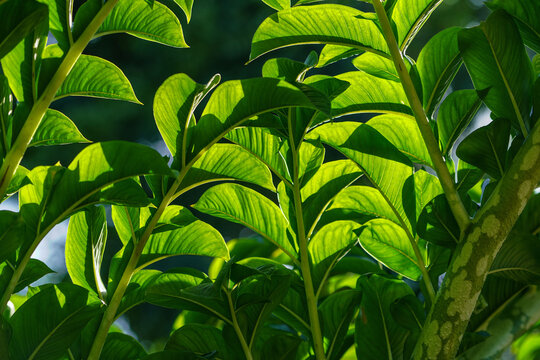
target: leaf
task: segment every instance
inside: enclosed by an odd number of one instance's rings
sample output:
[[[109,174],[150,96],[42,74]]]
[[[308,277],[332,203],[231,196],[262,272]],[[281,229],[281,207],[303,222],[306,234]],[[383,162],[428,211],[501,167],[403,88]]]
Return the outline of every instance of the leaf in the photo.
[[[29,182],[28,178],[27,177],[28,169],[27,169],[21,165],[19,165],[6,191],[6,197],[8,197],[15,193],[22,187],[28,184]]]
[[[147,355],[147,354],[143,347],[132,337],[122,333],[114,332],[110,332],[107,337],[100,355],[100,359],[105,360],[125,360],[138,359]]]
[[[331,114],[333,119],[341,116],[359,113],[397,113],[407,115],[411,114],[407,99],[403,90],[401,84],[388,80],[379,78],[360,71],[353,71],[336,76],[337,79],[350,83],[349,87],[332,100],[331,107]],[[318,114],[313,121],[313,125],[317,124],[328,119],[328,115]],[[323,78],[319,74],[306,79],[306,82],[313,86],[313,84]]]
[[[361,227],[357,222],[344,220],[342,221],[336,221],[322,227],[313,237],[308,244],[308,248],[312,262],[315,265],[320,263],[324,260],[357,242],[358,236],[353,232]]]
[[[341,122],[322,125],[311,132],[309,136],[319,137],[322,142],[334,147],[356,163],[370,182],[382,193],[388,203],[402,219],[406,219],[406,212],[403,200],[405,193],[414,191],[411,187],[405,188],[407,178],[412,174],[412,168],[408,159],[379,133],[369,125],[351,122]]]
[[[270,200],[255,191],[237,184],[226,183],[214,186],[205,192],[193,207],[199,211],[243,225],[255,231],[269,241],[273,243],[280,248],[294,260],[296,257],[296,253],[293,239],[289,239],[288,228],[288,223],[280,209]]]
[[[398,114],[386,114],[374,117],[367,122],[369,126],[376,130],[414,163],[426,165],[433,168],[431,158],[415,120],[411,117]],[[402,135],[407,133],[407,137]]]
[[[297,81],[301,81],[307,71],[313,67],[301,62],[296,61],[286,58],[273,58],[266,61],[263,66],[262,71],[262,77],[269,77],[281,79],[293,83]]]
[[[418,0],[414,1],[404,0],[396,0],[393,5],[390,20],[395,24],[397,32],[397,41],[402,51],[405,51],[423,25],[428,19],[433,11],[442,3],[442,0]]]
[[[281,108],[292,107],[302,107],[315,108],[308,96],[295,86],[284,81],[270,78],[256,78],[252,79],[229,81],[221,84],[214,92],[210,98],[197,125],[194,130],[192,138],[192,149],[190,160],[208,148],[235,127],[240,125],[243,121],[265,112]]]
[[[194,0],[174,0],[177,5],[182,9],[186,16],[187,21],[188,23],[190,22],[193,5]]]
[[[138,267],[144,267],[163,258],[180,255],[198,255],[214,257],[220,257],[225,259],[229,259],[229,254],[224,240],[220,233],[210,225],[200,220],[195,220],[189,224],[173,230],[156,232],[151,235],[146,244],[139,260]]]
[[[510,16],[503,11],[496,11],[490,15],[486,22],[474,28],[462,30],[459,34],[459,47],[466,65],[475,87],[480,93],[487,92],[486,96],[481,96],[483,101],[493,112],[496,117],[502,117],[511,120],[514,127],[526,135],[528,126],[533,80],[533,71],[516,25]]]
[[[157,270],[143,269],[145,270],[140,270],[134,273],[131,279],[117,311],[117,316],[119,316],[131,308],[146,301],[146,292],[148,288],[163,272]]]
[[[417,60],[417,68],[422,83],[423,105],[429,118],[432,116],[445,93],[458,71],[461,65],[462,61],[458,44],[458,34],[461,29],[457,27],[451,27],[440,32],[431,38],[422,49]]]
[[[456,153],[459,158],[483,170],[495,179],[499,179],[504,175],[506,168],[506,155],[510,134],[510,123],[505,119],[497,119],[489,124],[474,131],[462,141],[456,149]]]
[[[91,206],[86,209],[71,216],[68,227],[68,231],[66,239],[65,254],[66,266],[71,279],[74,284],[81,286],[97,294],[101,297],[106,293],[106,289],[101,277],[100,270],[107,239],[107,223],[106,219],[105,208],[101,206],[97,207]]]
[[[453,248],[459,242],[460,236],[459,227],[453,215],[446,199],[443,195],[439,195],[426,207],[424,209],[417,222],[417,232],[420,237],[425,240],[441,246],[449,247]]]
[[[35,133],[29,146],[55,145],[77,143],[89,143],[90,141],[83,136],[73,122],[66,116],[60,112],[52,109],[47,109],[43,119],[42,120]]]
[[[4,20],[0,26],[0,55],[0,59],[10,52],[21,41],[34,30],[38,24],[47,19],[47,7],[32,0],[24,1],[11,0],[3,2],[0,6],[0,17]]]
[[[475,116],[481,105],[481,100],[474,90],[459,90],[451,93],[447,97],[442,103],[437,116],[437,127],[439,139],[439,144],[442,150],[443,156],[449,155],[453,145],[461,134],[469,124]]]
[[[273,133],[268,129],[255,127],[245,127],[232,130],[225,137],[225,138],[239,145],[264,162],[270,169],[274,173],[281,179],[290,182],[291,178],[285,159],[288,147],[288,143]]]
[[[323,67],[344,59],[361,54],[363,51],[359,49],[352,47],[340,45],[327,44],[321,51],[318,62],[317,67]]]
[[[142,39],[155,42],[174,47],[188,47],[185,42],[181,25],[179,21],[171,10],[166,6],[156,1],[152,6],[144,0],[119,0],[117,4],[99,28],[95,35],[97,37],[113,33],[119,33],[124,32]],[[73,29],[74,38],[77,39],[100,8],[101,2],[92,0],[85,3],[78,11],[75,17]]]
[[[540,250],[540,245],[536,236],[523,232],[518,228],[514,228],[505,241],[494,260],[488,273],[500,277],[506,278],[526,284],[540,284],[540,262],[536,255]]]
[[[195,125],[194,114],[195,109],[204,98],[219,82],[221,77],[216,75],[204,86],[195,82],[188,76],[184,74],[177,74],[168,78],[158,89],[154,98],[154,116],[160,133],[173,157],[180,151],[180,156],[187,146],[191,135],[191,127]]]
[[[304,212],[304,221],[306,230],[309,230],[308,234],[312,233],[321,215],[333,198],[339,194],[343,189],[350,185],[362,175],[362,173],[356,164],[349,160],[338,160],[323,164],[308,182],[301,188],[302,205]]]
[[[221,358],[228,358],[227,345],[220,330],[219,330],[213,326],[202,324],[187,324],[172,333],[165,346],[165,350],[178,351],[189,351],[201,356],[212,353]]]
[[[24,243],[24,239],[27,231],[24,220],[20,213],[13,212],[6,210],[0,210],[0,228],[2,231],[0,234],[0,242],[2,245],[0,248],[0,263],[12,257],[17,249]]]
[[[186,175],[180,186],[181,189],[185,189],[210,182],[226,180],[238,180],[247,182],[258,185],[271,191],[275,190],[272,179],[272,174],[264,163],[238,145],[230,144],[215,144],[195,162]]]
[[[253,37],[250,58],[252,60],[270,51],[291,45],[320,43],[347,46],[383,54],[388,56],[388,49],[385,41],[379,29],[374,21],[363,18],[363,12],[350,7],[332,4],[319,5],[295,7],[283,10],[272,15],[262,22]],[[340,24],[340,26],[327,26],[327,24]]]
[[[28,286],[36,281],[40,279],[44,276],[55,272],[48,267],[48,266],[39,260],[35,259],[30,259],[23,272],[14,290],[14,293],[21,291]]]
[[[68,96],[86,96],[128,101],[133,103],[142,104],[137,98],[129,81],[120,69],[110,62],[98,57],[87,55],[81,55],[55,95],[55,99],[59,99]]]
[[[488,6],[495,9],[503,9],[517,20],[517,24],[525,43],[538,53],[540,50],[540,26],[537,20],[540,16],[540,10],[534,1],[526,0],[504,1],[506,0],[491,0],[487,2]]]
[[[14,100],[9,86],[8,79],[4,75],[0,75],[0,158],[4,158],[8,151],[11,146],[12,140],[12,119],[13,104]]]
[[[12,359],[17,360],[45,359],[55,360],[62,356],[72,342],[74,342],[88,321],[100,313],[101,302],[90,294],[84,289],[68,283],[48,286],[31,297],[19,308],[10,320],[14,335],[10,344],[10,354]]]
[[[377,360],[399,358],[403,352],[408,330],[398,325],[394,320],[391,314],[391,305],[396,301],[406,296],[414,294],[407,284],[399,280],[390,279],[377,275],[373,275],[370,277],[362,276],[358,282],[358,287],[362,292],[361,311],[363,313],[356,318],[355,335],[358,358],[369,360]]]
[[[401,82],[399,76],[395,68],[393,61],[387,58],[371,53],[367,52],[353,59],[352,63],[358,70],[363,71],[373,76],[397,82]]]
[[[323,336],[329,341],[328,348],[326,352],[327,358],[335,358],[334,355],[339,352],[344,342],[348,329],[356,308],[358,306],[362,296],[360,291],[354,289],[336,292],[325,299],[319,307],[319,311],[321,315],[321,319],[323,332]]]
[[[120,181],[136,176],[147,174],[171,175],[171,172],[163,158],[154,149],[135,143],[116,141],[92,144],[79,153],[69,166],[56,186],[55,191],[56,196],[51,196],[45,209],[44,218],[41,224],[43,229],[66,217],[72,211],[84,204],[85,200],[94,195],[103,188]]]
[[[38,0],[42,3],[47,4],[49,11],[49,30],[62,48],[65,49],[69,48],[69,47],[72,42],[72,38],[70,41],[71,33],[71,12],[74,10],[69,8],[70,3],[64,0]]]
[[[415,210],[414,214],[409,213],[409,219],[411,223],[416,224],[419,217],[424,209],[434,198],[443,193],[442,187],[437,177],[423,170],[417,170],[409,180],[414,182],[414,196]],[[406,194],[405,200],[412,200],[412,196],[410,194]]]

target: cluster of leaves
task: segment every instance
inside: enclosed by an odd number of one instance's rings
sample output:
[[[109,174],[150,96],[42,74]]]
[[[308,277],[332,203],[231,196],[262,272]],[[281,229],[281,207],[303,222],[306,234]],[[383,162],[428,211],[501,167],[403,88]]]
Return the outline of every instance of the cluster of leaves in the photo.
[[[469,216],[473,217],[490,196],[539,118],[539,56],[531,62],[525,46],[532,52],[540,50],[540,7],[534,0],[490,1],[493,12],[484,23],[471,29],[449,28],[431,37],[416,60],[404,55],[407,70],[396,67],[380,16],[348,6],[304,0],[263,0],[277,11],[262,23],[253,36],[251,60],[275,49],[298,44],[325,43],[321,54],[310,53],[304,63],[278,57],[265,61],[260,78],[220,82],[220,75],[201,85],[185,74],[174,74],[161,85],[154,98],[154,120],[172,157],[170,162],[145,145],[119,141],[90,144],[67,166],[41,166],[28,170],[18,165],[27,146],[88,142],[68,117],[48,107],[54,99],[75,95],[138,102],[128,80],[116,66],[103,59],[81,54],[88,42],[96,36],[122,32],[170,46],[186,47],[179,21],[163,3],[145,0],[86,0],[74,14],[71,0],[8,0],[0,3],[0,14],[8,21],[1,26],[0,118],[1,198],[19,195],[19,212],[0,211],[0,281],[2,318],[0,356],[13,359],[271,359],[410,358],[435,295],[462,232],[437,176],[434,157],[442,155]],[[502,309],[540,281],[538,246],[540,198],[533,196],[493,264],[483,291],[483,305],[477,308],[460,351],[465,354],[486,338],[480,333]],[[163,352],[148,354],[133,337],[110,330],[118,317],[143,302],[182,310]],[[65,256],[71,282],[30,287],[25,297],[13,295],[51,271],[45,264],[30,257],[48,231],[70,217]],[[406,54],[407,47],[441,1],[415,0],[386,0],[383,8],[401,53]],[[147,266],[177,254],[215,257],[207,274],[190,268],[175,268],[160,272]],[[219,231],[196,216],[200,212],[243,225],[260,236],[225,241]],[[123,246],[106,270],[100,267],[107,242],[107,213],[104,204],[110,205],[110,215]],[[411,94],[419,99],[439,146],[434,149],[427,146],[410,105]],[[350,58],[357,70],[333,76],[313,73],[332,63]],[[460,139],[483,104],[490,108],[493,120]],[[464,62],[475,88],[451,91],[451,83]],[[208,189],[191,208],[178,205],[177,197],[202,185]],[[378,114],[366,122],[338,117],[362,113]],[[189,18],[193,1],[175,0]],[[406,87],[403,72],[412,79],[413,88]],[[49,32],[57,42],[46,47]]]

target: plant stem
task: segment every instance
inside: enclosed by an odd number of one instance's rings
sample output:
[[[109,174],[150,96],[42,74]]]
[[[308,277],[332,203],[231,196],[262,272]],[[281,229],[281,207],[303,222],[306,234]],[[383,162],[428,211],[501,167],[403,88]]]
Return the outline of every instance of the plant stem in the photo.
[[[289,114],[289,139],[292,153],[293,163],[293,187],[295,214],[297,225],[297,232],[300,254],[300,264],[305,290],[311,331],[315,353],[317,360],[325,360],[325,356],[322,333],[321,329],[317,303],[317,298],[314,289],[310,266],[310,261],[308,251],[308,247],[303,217],[302,205],[299,180],[299,152],[294,143],[292,120]]]
[[[42,119],[60,87],[87,45],[116,4],[119,0],[108,0],[102,7],[78,39],[72,45],[66,54],[60,65],[48,84],[43,93],[33,105],[27,118],[12,147],[6,156],[0,169],[0,199],[4,197],[6,190],[20,163],[27,148],[40,124]]]
[[[372,0],[378,18],[382,29],[383,35],[389,48],[395,67],[401,81],[402,86],[409,102],[425,144],[429,152],[433,165],[443,189],[449,205],[462,233],[467,229],[470,223],[470,218],[465,208],[457,191],[449,171],[445,163],[437,141],[434,135],[426,115],[411,78],[404,63],[402,54],[398,45],[387,15],[381,0]]]
[[[136,272],[139,259],[149,238],[163,213],[168,205],[175,199],[176,192],[189,168],[185,167],[181,172],[163,199],[160,205],[150,220],[138,242],[137,242],[124,271],[104,314],[93,343],[87,360],[98,360],[107,337],[109,330],[115,319],[122,299],[133,275]]]
[[[229,306],[230,314],[231,312],[232,325],[239,340],[246,358],[246,360],[253,360],[253,355],[252,357],[251,351],[243,335],[238,323],[231,295],[229,289],[225,289],[225,293],[226,293]]]

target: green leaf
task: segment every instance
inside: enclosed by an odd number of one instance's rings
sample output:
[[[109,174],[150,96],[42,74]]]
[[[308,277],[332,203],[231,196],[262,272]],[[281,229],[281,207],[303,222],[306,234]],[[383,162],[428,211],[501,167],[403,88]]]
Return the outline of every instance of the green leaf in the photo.
[[[414,195],[415,211],[413,214],[409,214],[409,219],[411,223],[416,224],[419,217],[424,209],[434,198],[443,193],[442,187],[437,177],[423,170],[417,170],[409,180],[414,181]],[[406,200],[412,200],[412,196],[410,194],[406,194]]]
[[[186,16],[187,21],[188,23],[190,22],[193,5],[194,0],[174,0],[175,3],[182,9]]]
[[[83,136],[73,122],[66,116],[60,112],[52,109],[47,109],[43,119],[42,120],[35,133],[29,146],[55,145],[77,143],[89,143],[90,141]]]
[[[334,147],[356,163],[364,173],[367,178],[384,196],[386,201],[392,206],[402,219],[407,219],[404,201],[404,194],[414,190],[409,186],[405,187],[407,178],[412,174],[412,167],[409,159],[405,156],[378,132],[367,124],[348,122],[323,124],[308,135],[315,137],[319,137],[321,141]]]
[[[352,63],[358,70],[363,71],[373,76],[378,77],[384,79],[400,82],[399,76],[395,68],[393,61],[387,58],[371,53],[367,53],[367,52],[353,59]]]
[[[399,358],[403,352],[408,330],[398,325],[393,319],[391,312],[391,305],[397,300],[409,295],[415,296],[407,284],[400,280],[389,279],[378,275],[374,275],[368,278],[364,276],[359,279],[358,286],[362,292],[361,310],[362,314],[357,317],[355,329],[356,329],[355,336],[357,348],[357,357],[368,360],[378,360]]]
[[[229,254],[224,240],[220,233],[213,227],[200,220],[196,220],[188,224],[174,230],[154,232],[151,236],[146,244],[139,260],[138,267],[144,267],[163,258],[180,255],[198,255],[214,257],[220,257],[225,259],[229,259]]]
[[[97,207],[91,206],[86,209],[71,216],[68,227],[68,231],[66,239],[65,254],[66,266],[71,279],[74,284],[81,286],[96,293],[101,297],[107,291],[101,277],[100,270],[107,239],[107,223],[106,219],[105,208],[101,206]]]
[[[504,10],[515,18],[519,29],[525,43],[535,51],[540,53],[540,26],[537,20],[540,18],[540,9],[535,1],[527,0],[516,0],[512,1],[498,0],[490,0],[486,4],[492,8]]]
[[[422,83],[423,105],[429,118],[432,116],[446,91],[460,68],[462,62],[458,46],[458,34],[461,29],[457,27],[451,27],[440,32],[431,38],[421,51],[418,58],[417,65],[418,72]]]
[[[439,144],[442,150],[443,156],[448,155],[453,145],[464,130],[475,116],[482,103],[474,90],[459,90],[451,93],[447,97],[442,103],[437,116],[437,125],[439,140]]]
[[[171,10],[166,6],[158,2],[154,2],[153,7],[144,0],[119,0],[117,5],[113,9],[96,33],[95,37],[101,36],[113,33],[119,33],[124,32],[145,40],[157,42],[166,45],[176,47],[188,47],[185,42],[181,25],[179,21]],[[78,11],[75,17],[73,30],[74,38],[77,39],[100,8],[101,4],[99,0],[97,1],[92,0],[85,3]]]
[[[417,232],[420,237],[425,240],[441,246],[449,247],[453,248],[458,243],[460,236],[459,227],[453,215],[446,199],[443,195],[439,195],[434,201],[424,208],[417,222]]]
[[[270,200],[253,190],[237,184],[226,183],[214,186],[205,192],[193,207],[199,211],[243,225],[255,231],[269,241],[270,241],[280,248],[293,259],[297,258],[293,239],[288,238],[293,235],[288,232],[289,226],[287,221],[280,209]]]
[[[285,159],[287,151],[289,147],[285,140],[274,134],[269,129],[254,127],[244,127],[231,130],[225,137],[225,138],[239,145],[261,160],[282,180],[291,181],[291,179]]]
[[[313,67],[304,63],[296,61],[286,58],[272,58],[265,62],[262,69],[262,73],[263,77],[269,77],[281,79],[293,83],[297,81],[301,81],[307,71]]]
[[[230,180],[238,180],[247,182],[258,185],[271,191],[275,190],[272,179],[272,174],[265,164],[240,146],[232,144],[215,144],[195,162],[186,175],[180,186],[182,190],[190,187],[215,181]]]
[[[76,209],[102,189],[115,183],[136,176],[148,174],[172,175],[170,170],[165,161],[154,149],[138,144],[129,142],[113,141],[109,142],[92,144],[79,153],[66,170],[56,186],[54,194],[49,200],[46,207],[41,225],[43,229],[65,218],[68,214]]]
[[[8,151],[11,146],[12,140],[12,116],[13,106],[14,100],[9,86],[8,79],[4,75],[0,75],[0,158],[4,158]]]
[[[28,286],[34,282],[40,279],[44,276],[55,272],[48,267],[48,266],[39,260],[35,259],[30,259],[23,272],[14,290],[14,293],[21,291]]]
[[[326,353],[328,359],[335,358],[335,354],[338,353],[343,345],[348,329],[356,308],[358,306],[362,296],[360,291],[355,290],[346,290],[334,293],[325,299],[319,307],[323,331],[323,336],[329,341]]]
[[[290,0],[262,0],[265,4],[278,11],[290,8],[291,7]]]
[[[392,9],[391,20],[395,24],[397,32],[397,40],[401,50],[403,51],[407,48],[421,28],[428,19],[433,11],[442,3],[442,0],[418,0],[414,1],[404,0],[396,0],[393,5]]]
[[[496,11],[490,15],[486,22],[474,28],[462,30],[459,34],[459,47],[469,73],[473,81],[476,90],[482,93],[487,92],[486,96],[481,96],[485,104],[492,110],[496,117],[502,117],[511,120],[513,126],[525,135],[529,126],[529,117],[531,102],[531,93],[533,85],[533,72],[530,61],[527,55],[517,27],[511,17],[503,11]]]
[[[407,99],[403,90],[401,84],[388,80],[379,78],[360,71],[353,71],[336,76],[337,79],[350,83],[349,87],[332,100],[331,107],[331,116],[334,118],[346,115],[361,113],[395,113],[407,115],[411,114]],[[306,79],[306,83],[312,84],[324,78],[320,75],[316,75]],[[313,122],[313,126],[329,118],[325,115],[319,114]]]
[[[383,219],[374,219],[366,223],[359,232],[359,241],[363,249],[377,260],[392,270],[412,280],[418,281],[422,274],[421,269],[408,236],[403,228],[390,221]],[[425,248],[419,248],[425,261]]]
[[[39,2],[46,4],[49,10],[49,30],[62,48],[67,49],[73,41],[70,40],[71,34],[71,12],[74,10],[69,8],[70,3],[65,0],[39,0]]]
[[[540,284],[540,261],[536,255],[540,251],[540,247],[537,236],[523,232],[520,228],[514,228],[505,241],[496,256],[488,273],[500,277],[506,278],[526,284]]]
[[[369,126],[376,130],[414,163],[422,164],[433,167],[430,155],[424,142],[415,119],[411,117],[398,114],[386,114],[374,117],[367,122]],[[407,133],[407,137],[402,135]]]
[[[359,178],[363,174],[355,163],[349,160],[338,160],[323,164],[308,182],[301,189],[302,204],[304,211],[304,221],[306,229],[312,233],[320,217],[333,198],[338,195],[341,191]]]
[[[508,120],[504,119],[497,119],[489,124],[474,131],[461,142],[457,148],[456,153],[459,158],[483,170],[489,175],[496,179],[501,178],[504,174],[507,166],[506,161],[506,155],[510,134],[510,124]]]
[[[7,259],[11,258],[17,249],[22,244],[27,232],[26,225],[23,218],[20,213],[13,212],[5,210],[0,210],[0,229],[2,229],[2,233],[0,235],[0,242],[2,245],[0,248],[0,262],[4,261]]]
[[[172,333],[165,346],[165,350],[185,351],[189,351],[201,356],[212,353],[221,358],[228,358],[227,345],[220,330],[219,330],[213,326],[201,324],[187,324]]]
[[[270,51],[291,45],[320,43],[347,46],[387,55],[388,49],[385,41],[375,22],[371,20],[363,18],[364,13],[351,7],[339,5],[322,5],[295,7],[281,11],[272,15],[262,22],[253,37],[250,58],[252,60]],[[327,26],[335,23],[341,26]]]
[[[114,332],[110,332],[107,337],[100,355],[100,360],[127,360],[138,359],[147,355],[146,352],[140,343],[132,337],[122,333]]]
[[[163,272],[157,270],[143,269],[145,270],[140,270],[134,273],[131,279],[117,311],[118,315],[122,314],[131,308],[146,301],[146,292],[148,288]]]
[[[0,6],[0,17],[4,20],[0,26],[0,59],[10,52],[21,41],[34,30],[37,25],[47,19],[47,6],[43,5],[31,0],[23,1],[11,0],[3,2]]]
[[[246,120],[262,113],[280,108],[293,107],[306,107],[316,109],[309,98],[295,86],[284,81],[270,78],[257,78],[252,79],[229,81],[221,84],[214,92],[208,101],[201,118],[193,131],[191,159],[210,147],[228,132]]]
[[[184,74],[177,74],[168,78],[158,89],[155,95],[154,102],[154,116],[159,130],[173,158],[180,152],[185,151],[191,136],[191,127],[195,125],[194,112],[196,108],[204,98],[219,82],[221,78],[220,75],[216,75],[204,86],[195,82],[188,76]]]
[[[352,231],[360,228],[360,226],[357,222],[344,220],[342,221],[336,221],[322,227],[313,237],[308,244],[308,248],[310,255],[313,264],[318,264],[329,257],[339,252],[355,243],[359,237]]]
[[[353,48],[348,46],[328,44],[321,50],[317,67],[323,67],[344,59],[361,54],[364,51],[353,47]]]
[[[55,360],[62,356],[71,344],[78,336],[89,320],[101,313],[101,303],[98,298],[91,296],[86,289],[67,283],[48,286],[31,297],[16,311],[10,321],[13,331],[13,337],[10,344],[10,354],[12,359],[17,360],[47,359]]]
[[[20,188],[29,183],[29,181],[27,177],[28,169],[27,169],[21,165],[20,164],[17,168],[16,172],[11,181],[6,191],[6,197],[8,197],[17,192]]]

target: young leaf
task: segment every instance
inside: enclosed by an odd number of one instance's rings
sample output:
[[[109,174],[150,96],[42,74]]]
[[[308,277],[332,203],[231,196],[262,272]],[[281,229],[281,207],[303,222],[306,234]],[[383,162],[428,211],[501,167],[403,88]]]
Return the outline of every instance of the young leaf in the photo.
[[[263,21],[253,36],[250,61],[270,51],[291,45],[321,43],[347,46],[387,55],[388,50],[385,40],[375,22],[371,20],[363,18],[363,12],[347,6],[322,4],[322,5],[295,7],[281,11],[272,15]],[[340,23],[339,27],[329,27],[324,24]]]
[[[101,303],[99,299],[93,296],[84,289],[68,283],[48,286],[31,297],[16,311],[10,321],[13,331],[13,337],[10,344],[10,355],[13,360],[30,360],[35,359],[54,360],[60,358],[78,336],[89,320],[101,313]]]
[[[400,82],[399,76],[395,68],[393,61],[387,58],[371,53],[367,52],[353,59],[352,63],[358,70],[363,71],[371,75],[381,78],[397,82]]]
[[[103,255],[107,239],[107,226],[105,208],[101,206],[97,207],[91,206],[86,209],[71,216],[69,223],[65,249],[66,266],[71,279],[74,284],[81,286],[95,293],[101,297],[105,293],[106,289],[103,283],[100,272]]]
[[[122,333],[114,332],[110,332],[107,336],[103,349],[100,356],[100,360],[129,360],[141,358],[148,355],[140,343],[131,336]]]
[[[185,14],[187,19],[188,24],[190,22],[193,5],[194,0],[174,0],[174,1],[182,10]]]
[[[71,18],[73,9],[68,6],[73,4],[69,1],[63,0],[38,0],[47,5],[49,10],[49,30],[62,48],[67,50],[73,41],[71,37]]]
[[[190,187],[215,181],[228,180],[236,180],[243,181],[258,185],[271,191],[275,190],[272,180],[272,176],[268,168],[261,161],[238,145],[230,144],[215,144],[207,151],[195,162],[186,175],[180,186],[182,190]]]
[[[403,228],[390,221],[383,219],[374,219],[366,223],[359,231],[359,241],[363,249],[376,259],[392,270],[412,280],[418,281],[422,274],[421,269],[407,234]],[[426,258],[424,248],[419,248],[424,259]]]
[[[481,100],[474,90],[460,90],[450,93],[441,105],[437,117],[437,126],[439,138],[439,143],[444,157],[449,154],[452,146],[474,117],[482,104]]]
[[[153,7],[144,0],[119,0],[117,5],[113,9],[96,33],[95,37],[101,36],[113,33],[125,32],[142,39],[156,42],[175,47],[188,47],[184,39],[181,24],[172,11],[166,6],[158,2],[154,2]],[[97,12],[101,6],[101,0],[89,0],[78,10],[75,19],[73,29],[74,38],[77,39]]]
[[[48,109],[36,131],[29,146],[55,145],[77,143],[89,143],[90,141],[83,136],[73,122],[64,114],[56,110]]]
[[[418,0],[414,1],[404,0],[396,0],[393,5],[391,19],[396,26],[397,34],[397,41],[402,51],[405,51],[416,35],[435,9],[442,3],[442,0]]]
[[[355,336],[357,347],[357,354],[358,358],[370,360],[378,360],[399,358],[403,352],[404,344],[409,331],[395,322],[391,314],[391,305],[397,300],[409,295],[415,296],[407,284],[399,280],[389,279],[378,275],[374,275],[369,278],[365,276],[361,277],[358,282],[358,286],[362,292],[361,313],[356,319]]]
[[[417,63],[417,68],[422,83],[423,105],[429,118],[432,116],[436,108],[442,99],[444,94],[451,83],[460,67],[462,62],[458,47],[458,34],[461,29],[456,27],[452,27],[444,30],[433,36],[423,48],[420,53]]]
[[[13,97],[9,86],[8,79],[4,75],[0,75],[0,158],[4,158],[11,146],[12,138],[12,125]]]
[[[290,8],[291,7],[290,0],[262,0],[265,4],[278,11]]]
[[[207,190],[199,200],[193,207],[199,211],[234,222],[241,224],[261,234],[264,238],[278,246],[293,259],[296,259],[294,243],[289,239],[290,233],[288,233],[288,223],[280,209],[270,200],[255,191],[237,184],[228,184],[217,185]]]
[[[469,73],[477,90],[482,94],[483,90],[488,93],[481,98],[493,112],[496,117],[502,117],[511,120],[514,127],[526,135],[529,127],[529,117],[531,102],[531,95],[533,83],[533,73],[530,61],[527,55],[517,27],[511,17],[503,11],[496,11],[490,15],[486,22],[474,28],[462,30],[459,34],[459,47]]]
[[[40,4],[32,0],[23,1],[11,0],[5,1],[0,5],[0,18],[5,19],[0,26],[0,59],[10,52],[13,48],[36,28],[37,25],[47,19],[47,6]]]
[[[483,170],[495,179],[499,179],[504,175],[506,168],[506,155],[510,134],[510,125],[508,120],[504,119],[497,119],[488,125],[477,129],[461,142],[457,148],[456,153],[459,158]]]

